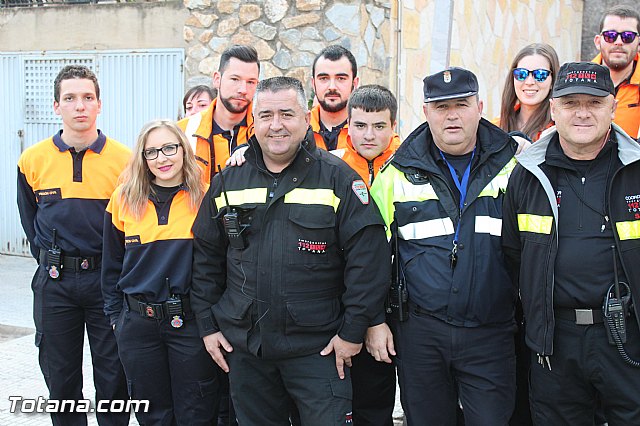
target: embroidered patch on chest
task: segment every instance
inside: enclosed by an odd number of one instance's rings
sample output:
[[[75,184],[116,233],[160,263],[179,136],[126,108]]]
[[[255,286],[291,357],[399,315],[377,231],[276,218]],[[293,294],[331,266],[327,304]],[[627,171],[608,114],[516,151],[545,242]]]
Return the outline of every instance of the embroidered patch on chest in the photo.
[[[47,202],[60,200],[62,199],[61,188],[53,188],[49,189],[46,189],[34,191],[37,198],[38,202]]]
[[[301,251],[318,254],[326,253],[327,242],[313,241],[302,239],[298,239],[298,250]]]
[[[634,219],[640,219],[640,194],[634,195],[625,195],[625,202],[627,206],[629,214],[633,215]]]
[[[355,194],[361,202],[362,204],[367,205],[369,204],[369,193],[366,184],[361,180],[357,180],[352,182],[352,189]]]
[[[140,237],[139,235],[136,235],[132,236],[126,236],[125,239],[125,247],[128,246],[134,246],[139,245],[141,244]]]

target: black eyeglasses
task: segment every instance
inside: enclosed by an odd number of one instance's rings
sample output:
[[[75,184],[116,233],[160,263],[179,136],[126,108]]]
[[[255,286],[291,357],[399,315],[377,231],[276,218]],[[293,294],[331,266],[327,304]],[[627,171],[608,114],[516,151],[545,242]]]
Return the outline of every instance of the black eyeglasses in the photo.
[[[523,68],[517,68],[513,70],[513,75],[516,80],[521,81],[525,81],[530,74],[532,74],[534,79],[538,82],[544,82],[548,78],[551,73],[551,71],[543,69],[530,70]]]
[[[149,148],[142,151],[143,157],[147,160],[153,160],[158,158],[159,152],[162,152],[164,156],[168,157],[176,154],[181,144],[169,144],[159,148]]]
[[[618,32],[613,30],[603,31],[601,34],[607,43],[615,43],[619,35],[621,38],[623,43],[628,44],[632,43],[635,39],[638,34],[637,32],[629,31]]]

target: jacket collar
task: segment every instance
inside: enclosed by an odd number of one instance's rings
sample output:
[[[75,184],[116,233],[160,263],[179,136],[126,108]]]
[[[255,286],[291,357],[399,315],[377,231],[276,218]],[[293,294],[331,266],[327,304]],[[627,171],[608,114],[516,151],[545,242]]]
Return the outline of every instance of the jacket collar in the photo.
[[[86,148],[100,155],[106,143],[106,136],[98,129],[98,138]],[[63,152],[72,148],[62,140],[62,135],[63,131],[61,130],[53,136],[53,142],[60,152]]]

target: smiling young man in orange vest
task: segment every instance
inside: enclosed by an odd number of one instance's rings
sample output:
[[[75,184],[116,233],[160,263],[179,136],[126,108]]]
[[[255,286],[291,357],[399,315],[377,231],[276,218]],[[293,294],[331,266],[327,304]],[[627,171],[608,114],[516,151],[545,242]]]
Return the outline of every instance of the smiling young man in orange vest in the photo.
[[[397,100],[387,88],[377,85],[365,85],[354,90],[348,101],[348,131],[349,135],[347,147],[329,152],[339,157],[360,175],[369,188],[381,167],[389,159],[400,145],[400,138],[394,131],[397,112]],[[392,334],[386,322],[368,329],[365,341],[367,351],[362,351],[353,358],[351,372],[353,395],[353,424],[364,424],[372,426],[393,426],[393,413],[395,402],[396,379],[394,366],[391,358],[395,353]]]
[[[320,148],[330,151],[347,147],[348,128],[347,121],[347,104],[350,94],[358,85],[359,80],[357,76],[357,63],[352,53],[344,47],[337,45],[331,45],[322,50],[315,59],[312,66],[312,85],[318,104],[311,111],[311,126],[315,137],[316,145]]]
[[[365,85],[353,91],[348,103],[348,140],[347,147],[330,151],[348,164],[361,176],[366,184],[370,187],[379,170],[400,145],[400,137],[393,131],[396,123],[397,105],[396,97],[386,88],[378,85]]]
[[[634,138],[639,138],[640,116],[640,67],[638,69],[640,40],[640,16],[637,11],[630,7],[616,6],[605,12],[600,25],[601,32],[595,36],[594,42],[600,53],[592,61],[608,67],[615,87],[615,98],[617,102],[617,108],[615,114],[614,123],[622,127],[625,132]]]
[[[218,165],[223,168],[232,150],[239,145],[245,144],[253,132],[253,119],[251,109],[251,104],[259,78],[260,66],[257,51],[251,46],[235,45],[226,49],[221,56],[219,70],[213,73],[213,85],[218,91],[218,96],[205,111],[186,118],[178,122],[178,126],[183,130],[189,139],[199,164],[203,168],[206,181],[210,182],[211,177],[217,172]]]

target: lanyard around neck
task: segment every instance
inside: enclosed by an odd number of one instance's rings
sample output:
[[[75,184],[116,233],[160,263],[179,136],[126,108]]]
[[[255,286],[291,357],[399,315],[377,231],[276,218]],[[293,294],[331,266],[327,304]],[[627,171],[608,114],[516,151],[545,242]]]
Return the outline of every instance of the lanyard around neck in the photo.
[[[454,235],[452,251],[450,255],[450,265],[453,270],[455,268],[457,261],[457,253],[459,232],[461,224],[462,211],[464,206],[467,193],[469,178],[475,152],[475,146],[471,156],[471,157],[461,179],[459,179],[454,168],[446,158],[443,152],[440,149],[440,153],[442,158],[448,167],[453,180],[460,193],[459,210],[459,216]]]

